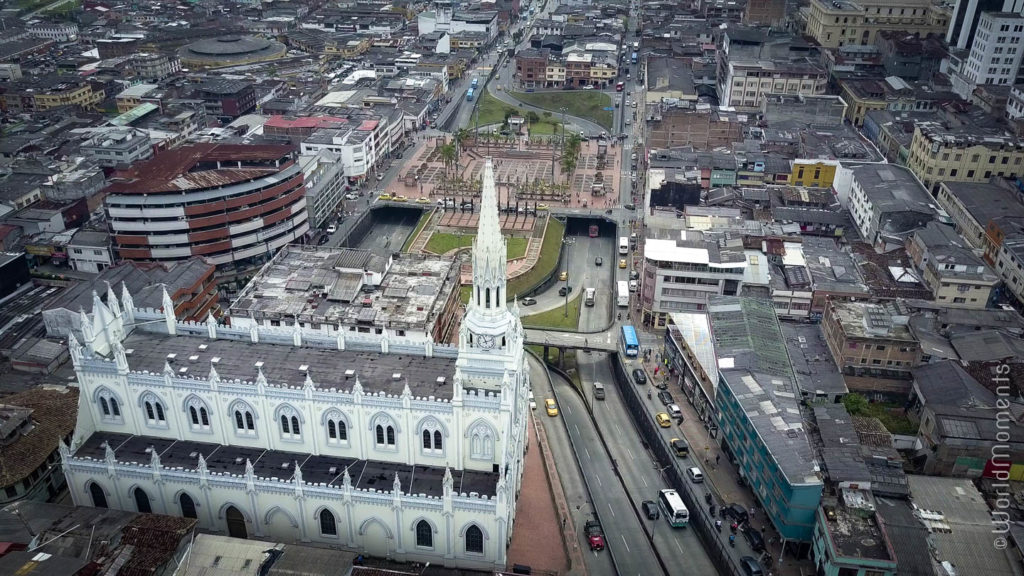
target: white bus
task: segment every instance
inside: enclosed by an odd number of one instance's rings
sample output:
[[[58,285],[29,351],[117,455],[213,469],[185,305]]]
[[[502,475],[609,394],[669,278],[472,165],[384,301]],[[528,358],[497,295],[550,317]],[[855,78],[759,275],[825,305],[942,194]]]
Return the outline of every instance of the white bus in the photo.
[[[627,281],[622,280],[617,282],[617,305],[620,307],[628,307],[629,303],[629,297],[630,295]]]
[[[585,288],[585,305],[592,308],[595,304],[596,294],[596,288]]]
[[[676,491],[671,489],[662,489],[659,495],[659,502],[663,512],[670,525],[674,527],[683,527],[687,526],[689,518],[689,511]]]
[[[619,244],[618,251],[620,255],[627,255],[629,251],[629,245],[627,237],[619,237]]]

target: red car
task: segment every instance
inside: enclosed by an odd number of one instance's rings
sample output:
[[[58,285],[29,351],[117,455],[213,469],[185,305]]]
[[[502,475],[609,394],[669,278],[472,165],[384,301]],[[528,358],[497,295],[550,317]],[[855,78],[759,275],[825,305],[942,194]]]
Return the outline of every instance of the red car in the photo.
[[[585,533],[591,550],[605,550],[605,541],[602,528],[598,522],[594,520],[588,520],[585,524]]]

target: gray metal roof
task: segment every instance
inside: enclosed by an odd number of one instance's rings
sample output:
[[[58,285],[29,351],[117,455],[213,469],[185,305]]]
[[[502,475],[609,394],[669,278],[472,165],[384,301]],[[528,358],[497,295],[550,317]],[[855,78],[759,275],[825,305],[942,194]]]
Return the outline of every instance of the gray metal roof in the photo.
[[[935,576],[928,540],[928,531],[915,515],[910,504],[905,501],[882,498],[876,498],[876,508],[897,559],[897,570],[900,576]]]
[[[848,388],[829,351],[820,324],[782,323],[781,327],[795,374],[797,383],[804,395],[815,396],[823,393],[830,398],[836,395],[843,395],[848,392]]]
[[[910,211],[931,214],[935,213],[935,202],[922,185],[907,168],[892,164],[865,164],[850,166],[854,178],[877,211],[881,213]]]

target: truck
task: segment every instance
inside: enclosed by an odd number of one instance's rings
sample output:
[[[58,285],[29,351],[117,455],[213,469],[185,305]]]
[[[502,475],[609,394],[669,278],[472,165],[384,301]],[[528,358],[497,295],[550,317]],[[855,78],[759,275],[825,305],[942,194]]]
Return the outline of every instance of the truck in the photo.
[[[617,307],[628,307],[630,294],[629,289],[628,282],[624,280],[617,281]]]
[[[605,541],[602,527],[598,521],[594,520],[588,520],[585,524],[585,532],[587,540],[591,550],[599,551],[605,549]]]
[[[638,57],[637,52],[633,51],[631,55],[631,63],[636,65],[638,61]]]
[[[596,288],[585,288],[585,305],[592,308],[595,304],[596,296]]]

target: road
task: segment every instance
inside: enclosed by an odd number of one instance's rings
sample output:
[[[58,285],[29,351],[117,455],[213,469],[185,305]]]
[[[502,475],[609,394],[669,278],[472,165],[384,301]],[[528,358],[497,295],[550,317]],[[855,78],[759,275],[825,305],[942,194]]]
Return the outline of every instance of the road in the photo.
[[[57,8],[64,4],[74,1],[72,0],[56,0],[56,1],[46,5],[38,9],[26,14],[20,17],[22,20],[27,21],[31,20],[40,14]]]
[[[603,527],[607,546],[615,560],[615,574],[652,576],[664,573],[657,561],[627,494],[617,476],[612,459],[603,449],[599,437],[582,399],[567,381],[559,377],[553,377],[554,395],[561,411],[557,418],[544,418],[544,424],[550,438],[559,434],[568,436],[581,473],[589,487],[592,503],[570,503],[574,515],[573,520],[579,539],[584,539],[582,531],[584,523],[596,514]],[[542,392],[535,382],[535,393],[539,399],[551,397],[551,391]],[[556,453],[556,462],[567,463],[574,461],[571,453],[562,458]],[[568,474],[563,473],[563,482]]]
[[[615,240],[609,237],[590,238],[584,235],[566,236],[567,243],[558,267],[559,272],[567,270],[568,265],[568,283],[573,289],[570,299],[588,287],[597,288],[597,299],[593,309],[584,307],[586,311],[608,309],[609,289],[614,290],[611,286],[612,270],[615,270],[616,260],[612,260]],[[551,288],[534,296],[538,303],[522,310],[524,314],[533,314],[565,305],[565,297],[558,296],[558,290],[566,282],[556,282]],[[595,266],[595,259],[600,256],[603,260],[602,266]],[[607,320],[601,329],[607,326]]]

